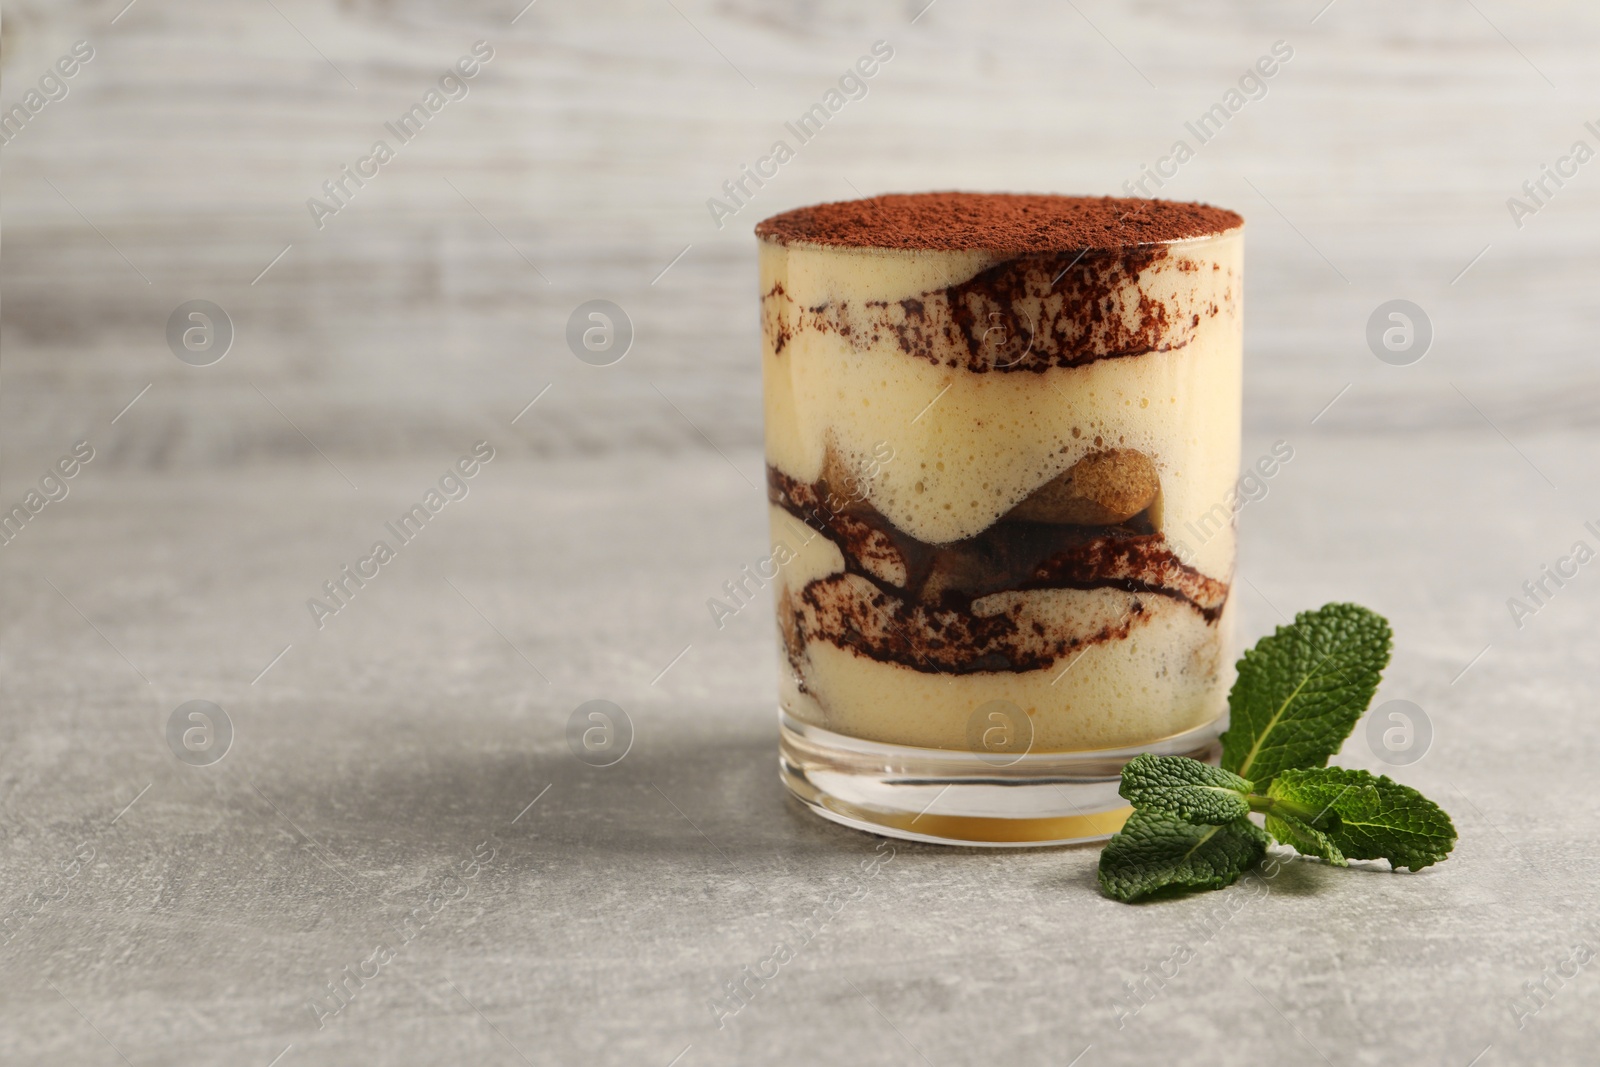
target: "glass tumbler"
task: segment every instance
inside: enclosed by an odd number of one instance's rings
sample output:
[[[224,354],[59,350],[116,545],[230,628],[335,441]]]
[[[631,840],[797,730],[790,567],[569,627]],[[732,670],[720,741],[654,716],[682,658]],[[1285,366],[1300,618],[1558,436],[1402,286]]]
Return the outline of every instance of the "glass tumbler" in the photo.
[[[1007,228],[1022,199],[995,194],[922,194],[800,209],[758,225],[766,450],[775,601],[781,648],[779,704],[782,781],[819,816],[882,835],[968,845],[1042,845],[1094,840],[1116,832],[1129,812],[1117,790],[1122,764],[1142,751],[1206,758],[1215,752],[1232,678],[1231,607],[1240,440],[1242,220],[1218,209],[1160,202],[1038,198],[1059,237]],[[1145,213],[1146,226],[1088,227],[1107,208]]]

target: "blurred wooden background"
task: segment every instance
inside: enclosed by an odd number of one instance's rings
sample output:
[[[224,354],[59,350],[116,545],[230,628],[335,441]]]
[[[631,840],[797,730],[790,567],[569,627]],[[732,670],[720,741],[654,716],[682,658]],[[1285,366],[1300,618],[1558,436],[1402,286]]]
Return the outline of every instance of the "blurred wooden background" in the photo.
[[[1279,435],[1304,425],[1348,383],[1351,387],[1317,425],[1332,433],[1428,426],[1475,435],[1492,432],[1465,397],[1533,453],[1547,426],[1595,423],[1600,384],[1590,353],[1600,220],[1600,162],[1588,165],[1518,230],[1504,201],[1582,136],[1595,107],[1600,11],[1580,5],[1438,0],[1402,5],[1356,0],[1211,5],[1015,2],[668,0],[421,3],[410,0],[20,0],[6,6],[2,105],[8,109],[80,39],[96,54],[4,149],[3,359],[0,363],[0,480],[25,480],[79,435],[103,444],[108,463],[179,469],[324,453],[366,459],[449,454],[554,385],[507,446],[547,454],[696,447],[749,445],[760,437],[752,224],[764,215],[813,200],[931,187],[1116,192],[1280,39],[1295,56],[1162,193],[1234,206],[1250,219],[1247,408],[1253,429]],[[480,38],[495,50],[483,73],[319,232],[305,204]],[[881,38],[895,59],[723,229],[715,228],[704,203]],[[572,358],[562,338],[568,312],[590,297],[612,298],[630,312],[638,338],[621,364],[597,369]],[[1435,322],[1434,350],[1411,368],[1380,365],[1362,339],[1368,314],[1393,296],[1417,300]],[[210,368],[187,367],[166,349],[165,319],[178,303],[199,297],[223,306],[237,329],[231,354]]]

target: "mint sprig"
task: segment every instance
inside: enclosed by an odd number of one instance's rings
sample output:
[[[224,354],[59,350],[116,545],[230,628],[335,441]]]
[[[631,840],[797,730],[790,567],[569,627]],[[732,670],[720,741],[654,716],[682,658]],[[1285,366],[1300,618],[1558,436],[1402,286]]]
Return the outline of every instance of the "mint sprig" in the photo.
[[[1324,766],[1365,713],[1390,654],[1391,632],[1385,619],[1352,604],[1330,604],[1299,616],[1244,654],[1230,699],[1232,722],[1224,736],[1221,768],[1188,758],[1140,754],[1123,768],[1120,792],[1135,809],[1123,829],[1108,842],[1099,862],[1099,881],[1106,894],[1124,902],[1189,890],[1224,888],[1262,860],[1269,839],[1341,867],[1351,859],[1387,859],[1393,868],[1417,870],[1447,858],[1457,834],[1446,812],[1411,788],[1364,771]],[[1265,832],[1248,817],[1252,812],[1264,816]]]

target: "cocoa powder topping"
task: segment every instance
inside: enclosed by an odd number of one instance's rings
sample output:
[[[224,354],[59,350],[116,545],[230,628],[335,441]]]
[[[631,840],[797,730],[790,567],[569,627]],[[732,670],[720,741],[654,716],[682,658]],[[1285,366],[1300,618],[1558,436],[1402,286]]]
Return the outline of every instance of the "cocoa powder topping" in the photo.
[[[1082,249],[1114,250],[1200,237],[1239,228],[1244,222],[1236,212],[1203,204],[1134,198],[992,193],[936,192],[912,194],[893,194],[799,208],[769,218],[756,225],[756,236],[782,244],[803,243],[850,247],[939,251],[985,250],[1012,255]]]

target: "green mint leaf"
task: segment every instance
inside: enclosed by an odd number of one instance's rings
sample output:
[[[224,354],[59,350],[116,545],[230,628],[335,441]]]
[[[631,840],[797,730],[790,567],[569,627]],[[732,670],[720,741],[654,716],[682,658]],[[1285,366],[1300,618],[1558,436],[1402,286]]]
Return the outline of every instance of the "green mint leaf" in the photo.
[[[1265,832],[1243,817],[1227,825],[1204,826],[1192,824],[1170,814],[1135,810],[1121,831],[1110,839],[1100,857],[1099,880],[1105,894],[1126,903],[1157,893],[1165,894],[1187,889],[1219,889],[1229,885],[1263,858],[1269,840]]]
[[[1293,623],[1262,639],[1238,661],[1238,677],[1229,697],[1231,725],[1223,735],[1221,766],[1266,788],[1278,773],[1292,768],[1321,767],[1337,751],[1369,705],[1390,654],[1391,631],[1383,617],[1357,605],[1335,603],[1298,615]]]
[[[1231,773],[1187,757],[1159,756],[1145,752],[1124,766],[1119,793],[1138,810],[1169,813],[1194,824],[1223,825],[1249,815],[1250,809],[1247,797],[1254,787],[1251,782]]]
[[[1284,771],[1273,782],[1267,794],[1298,809],[1329,813],[1317,822],[1326,826],[1326,837],[1342,855],[1351,859],[1388,859],[1393,867],[1418,870],[1447,858],[1458,836],[1446,812],[1414,789],[1364,771],[1333,767]],[[1274,815],[1269,813],[1269,830]]]

